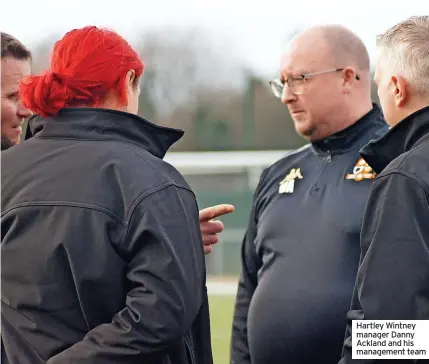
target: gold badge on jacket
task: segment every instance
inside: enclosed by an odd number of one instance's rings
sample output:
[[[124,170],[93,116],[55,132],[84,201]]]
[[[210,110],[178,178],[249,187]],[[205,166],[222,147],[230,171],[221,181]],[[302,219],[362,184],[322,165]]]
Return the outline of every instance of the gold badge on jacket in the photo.
[[[298,179],[302,179],[303,177],[300,168],[293,168],[279,184],[279,193],[293,193],[294,189],[295,180]]]
[[[353,173],[347,173],[345,179],[357,181],[358,182],[363,180],[364,179],[374,179],[376,175],[376,174],[372,169],[365,161],[362,157],[356,164],[353,169]]]

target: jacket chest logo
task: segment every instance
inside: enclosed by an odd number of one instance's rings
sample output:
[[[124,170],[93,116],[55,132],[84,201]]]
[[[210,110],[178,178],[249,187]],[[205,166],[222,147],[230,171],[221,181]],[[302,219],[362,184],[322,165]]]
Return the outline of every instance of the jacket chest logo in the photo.
[[[349,180],[353,180],[358,182],[363,180],[364,179],[374,179],[376,175],[376,174],[372,169],[365,161],[362,157],[356,164],[353,169],[353,173],[347,173],[345,177],[345,179]]]
[[[279,193],[293,193],[294,189],[295,180],[298,179],[303,179],[300,168],[294,168],[290,170],[290,171],[282,181],[280,181],[279,186]]]

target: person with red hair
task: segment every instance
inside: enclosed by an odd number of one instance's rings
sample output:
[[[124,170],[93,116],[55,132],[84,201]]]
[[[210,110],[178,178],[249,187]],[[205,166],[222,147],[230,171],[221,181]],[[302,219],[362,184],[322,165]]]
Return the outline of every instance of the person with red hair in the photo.
[[[37,115],[29,126],[34,137],[2,153],[2,168],[8,172],[2,175],[2,362],[14,364],[63,363],[95,364],[124,363],[167,364],[212,363],[209,316],[206,286],[204,254],[197,203],[193,192],[179,172],[162,160],[169,147],[181,138],[183,131],[159,126],[137,116],[140,79],[145,66],[134,49],[116,32],[91,26],[70,31],[55,44],[49,68],[46,72],[25,78],[20,89],[23,105]]]

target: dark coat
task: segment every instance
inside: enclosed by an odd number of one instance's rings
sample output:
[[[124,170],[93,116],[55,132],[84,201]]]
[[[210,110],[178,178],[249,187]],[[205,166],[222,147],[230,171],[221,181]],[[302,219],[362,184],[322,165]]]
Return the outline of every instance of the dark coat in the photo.
[[[45,119],[38,117],[31,120],[31,131],[35,136],[22,144],[2,153],[2,210],[1,214],[2,284],[1,328],[2,336],[2,361],[14,364],[108,363],[167,364],[212,363],[207,293],[205,282],[205,264],[196,199],[191,189],[177,170],[162,160],[168,148],[182,136],[182,131],[157,126],[135,115],[102,109],[82,109],[63,109],[56,117]]]

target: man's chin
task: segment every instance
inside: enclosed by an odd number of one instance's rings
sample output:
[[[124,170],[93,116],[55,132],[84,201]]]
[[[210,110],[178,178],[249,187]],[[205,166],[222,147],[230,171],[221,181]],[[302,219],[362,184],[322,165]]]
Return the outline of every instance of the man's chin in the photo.
[[[7,150],[8,149],[14,146],[14,145],[18,143],[16,143],[9,139],[9,138],[2,136],[1,139],[1,151]]]
[[[298,122],[299,123],[295,123],[295,129],[298,135],[299,135],[311,141],[315,136],[315,134],[316,130],[313,128],[305,127]]]

